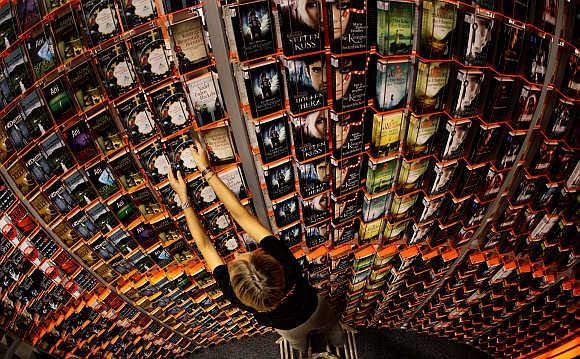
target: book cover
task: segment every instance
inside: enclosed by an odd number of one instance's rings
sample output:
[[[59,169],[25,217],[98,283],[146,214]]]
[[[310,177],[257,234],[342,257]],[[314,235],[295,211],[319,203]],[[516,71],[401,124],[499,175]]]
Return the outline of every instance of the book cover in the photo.
[[[355,193],[338,198],[333,195],[331,197],[333,210],[332,223],[338,225],[349,221],[355,218],[359,213],[361,209],[361,200],[362,196],[360,191],[355,192]]]
[[[494,125],[488,126],[480,123],[477,129],[477,133],[468,158],[471,163],[476,164],[491,160],[496,150],[499,146],[499,141],[501,133],[501,129],[500,125]]]
[[[405,111],[402,111],[383,115],[375,114],[373,117],[371,144],[371,151],[373,156],[378,157],[387,156],[397,152],[399,148],[401,128],[403,124]]]
[[[368,60],[365,55],[359,55],[347,57],[331,57],[331,71],[333,102],[333,107],[337,112],[341,112],[363,107],[367,104],[367,80]]]
[[[371,222],[381,217],[383,217],[386,211],[388,203],[390,200],[391,196],[387,193],[374,196],[364,195],[362,209],[362,220],[366,223]]]
[[[274,166],[271,166],[264,170],[264,176],[270,199],[273,200],[289,194],[295,190],[294,182],[295,182],[293,167],[290,161],[286,161]]]
[[[578,110],[575,108],[573,103],[567,100],[559,99],[554,108],[550,117],[548,125],[546,129],[546,135],[551,139],[558,139],[563,138],[570,129],[574,120],[578,115]]]
[[[209,52],[206,44],[205,33],[201,16],[197,16],[185,21],[180,22],[173,24],[169,27],[172,41],[171,42],[172,49],[176,58],[179,71],[183,74],[207,65],[210,61]]]
[[[51,223],[54,219],[58,217],[58,212],[49,199],[43,194],[40,193],[30,200],[30,203],[35,210],[42,219],[47,223]],[[30,214],[26,213],[26,218]],[[32,222],[31,225],[34,226],[34,222]],[[12,214],[12,218],[15,219],[15,218]]]
[[[397,194],[394,194],[388,214],[392,221],[396,221],[404,219],[412,213],[412,207],[416,204],[418,197],[418,193],[408,195],[399,197]]]
[[[512,118],[512,125],[517,129],[527,129],[531,123],[532,119],[537,107],[539,101],[541,90],[539,87],[524,85],[521,90],[519,97],[515,106]]]
[[[361,110],[338,115],[338,114],[331,112],[331,116],[332,120],[331,125],[333,144],[333,157],[339,159],[344,157],[348,157],[355,154],[362,153],[364,149],[364,112]]]
[[[536,3],[535,8],[536,13],[535,18],[536,19],[535,23],[541,27],[545,31],[549,33],[554,33],[556,25],[558,10],[558,2],[553,0],[541,0]]]
[[[398,179],[396,184],[405,190],[414,189],[420,187],[422,183],[429,164],[429,158],[424,158],[419,160],[409,161],[403,159]]]
[[[436,162],[432,168],[433,172],[431,182],[428,188],[427,195],[433,196],[447,191],[454,181],[454,177],[457,171],[458,166],[458,162],[448,164]]]
[[[159,239],[164,246],[168,244],[172,243],[181,238],[179,230],[173,221],[169,218],[162,218],[151,222],[153,226],[156,230]],[[134,194],[132,194],[131,197],[134,203],[140,208],[139,204],[138,199],[135,198]],[[150,206],[156,206],[157,208],[161,208],[161,203],[157,202]]]
[[[125,44],[121,42],[105,49],[98,53],[97,60],[99,64],[98,68],[100,72],[105,88],[110,99],[114,99],[122,95],[135,88],[137,79],[135,68]]]
[[[323,193],[310,199],[301,201],[302,207],[303,219],[304,225],[309,226],[315,224],[324,220],[330,217],[330,201],[328,193]]]
[[[198,170],[197,164],[196,164],[191,147],[194,144],[193,139],[190,133],[186,133],[173,138],[165,143],[166,154],[174,170],[180,171],[182,175],[188,175]]]
[[[106,199],[118,191],[119,187],[113,175],[111,170],[105,162],[99,162],[94,165],[86,169],[87,176],[101,197],[101,198]]]
[[[165,41],[159,27],[152,30],[138,35],[130,39],[134,63],[138,65],[137,69],[141,79],[142,84],[146,85],[151,85],[162,80],[171,75],[171,68],[165,46]]]
[[[53,125],[53,122],[47,114],[46,104],[42,98],[40,92],[36,91],[33,91],[20,100],[20,108],[25,118],[27,128],[30,135],[36,138],[47,132]]]
[[[190,188],[189,193],[191,193],[192,203],[194,207],[198,212],[203,210],[215,203],[219,200],[216,195],[211,186],[207,184],[208,183],[199,176],[192,181],[188,184],[188,188]]]
[[[330,47],[332,52],[339,53],[357,52],[366,50],[368,42],[367,13],[366,0],[330,0],[326,2],[328,18],[328,27],[333,29],[330,41]]]
[[[169,251],[162,246],[159,246],[149,253],[149,255],[153,260],[160,268],[164,268],[170,264],[173,260],[173,259]]]
[[[187,82],[188,95],[198,126],[203,126],[222,119],[224,116],[223,100],[222,99],[217,76],[214,72],[209,72]]]
[[[484,73],[480,71],[459,69],[457,75],[455,83],[455,97],[454,97],[452,113],[457,117],[467,117],[477,115],[479,108],[479,103],[480,95],[484,78]]]
[[[183,89],[179,83],[173,83],[149,94],[157,114],[156,118],[164,136],[168,136],[186,128],[189,126],[190,109],[189,109]]]
[[[441,115],[423,116],[419,116],[411,113],[405,142],[406,148],[406,153],[409,158],[413,158],[432,153],[434,149],[435,136],[438,131],[441,120]]]
[[[352,221],[337,227],[333,226],[332,235],[332,240],[335,247],[341,244],[349,242],[358,238],[360,221],[356,219]]]
[[[280,19],[280,28],[290,30],[282,32],[282,44],[285,55],[290,56],[319,51],[324,48],[324,33],[323,6],[321,0],[314,0],[310,2],[285,0],[281,0],[278,4],[278,11]]]
[[[87,240],[91,238],[98,233],[100,229],[97,226],[89,216],[83,211],[80,211],[75,214],[71,216],[68,220],[70,224],[80,235],[83,239]]]
[[[404,220],[399,222],[393,223],[387,221],[384,228],[383,232],[382,241],[383,245],[387,245],[396,241],[400,240],[404,234],[407,228],[411,222],[410,220]]]
[[[398,160],[396,157],[391,159],[375,160],[370,158],[368,162],[366,177],[366,193],[372,194],[384,191],[391,188],[395,177]]]
[[[73,197],[72,194],[64,184],[63,182],[57,180],[57,181],[45,190],[44,193],[46,194],[53,204],[61,214],[66,214],[70,212],[75,206],[76,208],[77,203]]]
[[[83,206],[88,204],[98,196],[93,189],[83,170],[78,170],[73,172],[67,176],[63,178],[63,183],[68,191],[70,192],[75,203]]]
[[[290,155],[290,136],[288,128],[288,118],[284,114],[284,116],[267,119],[255,125],[256,136],[258,141],[258,145],[260,152],[260,156],[262,164],[267,164]]]
[[[109,160],[109,165],[113,173],[125,190],[130,191],[140,186],[145,183],[145,177],[137,166],[132,156],[128,151],[114,158]]]
[[[65,11],[61,14],[57,14],[54,21],[51,25],[55,39],[59,56],[62,62],[68,61],[84,52],[85,48],[81,33],[81,23],[76,19],[80,19],[80,16],[74,7],[69,11]],[[61,5],[59,1],[57,7]]]
[[[445,139],[445,143],[442,149],[440,157],[441,161],[447,161],[461,157],[464,151],[466,139],[467,139],[472,123],[471,121],[455,122],[451,120],[448,120],[445,126],[443,137]]]
[[[328,157],[323,157],[313,161],[305,163],[296,163],[299,181],[299,187],[302,197],[310,197],[325,191],[329,189],[330,185],[330,162]]]
[[[525,134],[510,133],[506,133],[502,141],[497,160],[497,169],[503,169],[512,167],[515,163],[516,158],[520,148],[524,140]]]
[[[453,39],[457,16],[457,7],[453,4],[435,0],[435,1],[428,0],[423,2],[423,11],[421,32],[420,41],[420,52],[423,57],[434,59],[438,59],[449,58],[453,44]]]
[[[144,170],[152,184],[158,184],[166,179],[168,174],[169,169],[171,166],[171,162],[163,148],[162,143],[157,140],[145,146],[137,153]]]
[[[92,47],[94,47],[108,39],[109,39],[119,34],[121,30],[116,11],[114,2],[109,0],[90,0],[82,2],[80,10],[82,11],[84,22],[84,27],[87,37],[90,39]]]
[[[31,87],[33,80],[31,75],[32,73],[29,67],[29,60],[25,51],[24,46],[18,46],[10,50],[3,59],[3,68],[8,84],[9,90],[13,97],[23,94],[27,89]]]
[[[534,33],[527,33],[527,40],[525,64],[525,74],[528,80],[541,85],[544,81],[547,69],[547,65],[550,40],[549,36],[545,38]]]
[[[440,196],[432,199],[424,195],[419,204],[418,202],[417,215],[416,223],[427,222],[440,216],[441,212],[442,213],[445,196]]]
[[[67,171],[75,165],[74,159],[67,148],[64,142],[58,133],[54,133],[39,144],[44,154],[48,161],[52,174],[55,175],[61,174]]]
[[[151,138],[155,135],[155,119],[154,114],[147,101],[143,93],[139,93],[134,96],[121,103],[116,106],[122,124],[125,128],[130,142],[136,146]]]
[[[317,109],[326,106],[327,94],[327,76],[326,57],[323,53],[318,55],[312,55],[291,60],[286,60],[284,64],[286,73],[287,85],[291,112],[297,114]]]
[[[455,185],[450,189],[455,197],[460,198],[476,193],[480,190],[487,171],[487,166],[476,166],[472,167],[466,163],[463,162],[464,166],[460,166],[458,176],[458,180]]]
[[[515,98],[516,88],[516,83],[514,78],[497,76],[492,79],[488,93],[488,97],[483,112],[485,118],[492,122],[497,122],[502,121],[508,118],[511,112],[511,107]]]
[[[510,74],[514,74],[518,72],[524,48],[524,29],[511,24],[503,23],[498,46],[498,52],[496,66],[497,70],[501,73]]]
[[[250,67],[244,70],[244,76],[246,91],[249,102],[251,113],[254,118],[265,116],[284,109],[284,104],[282,92],[282,80],[278,65],[275,61],[271,61]]]
[[[223,205],[220,205],[202,214],[203,221],[204,225],[210,236],[216,236],[222,233],[227,229],[233,225],[233,224],[229,216],[228,212]]]
[[[23,156],[22,160],[28,171],[32,176],[38,183],[42,184],[46,182],[52,177],[53,173],[52,174],[53,169],[50,167],[50,163],[45,153],[38,147],[34,147]]]
[[[409,226],[409,230],[406,236],[407,243],[410,245],[413,245],[427,241],[431,237],[433,233],[433,225],[429,224],[423,226],[413,223],[413,225]]]
[[[119,148],[123,146],[124,144],[120,131],[115,122],[110,111],[104,110],[87,119],[87,125],[91,130],[93,138],[102,154],[106,156],[114,152]]]
[[[403,107],[407,104],[408,86],[411,65],[409,60],[388,60],[378,59],[377,64],[376,91],[376,106],[381,111],[391,110]]]
[[[84,244],[78,248],[74,251],[82,260],[85,264],[89,266],[93,266],[95,264],[99,261],[99,258],[88,245]]]
[[[135,240],[142,248],[146,250],[150,248],[154,245],[158,243],[157,235],[155,229],[149,224],[145,223],[141,223],[130,231],[131,235]]]
[[[105,238],[101,236],[94,241],[91,245],[95,251],[104,261],[108,261],[115,256],[118,252],[114,245]]]
[[[179,240],[169,245],[168,250],[175,261],[179,263],[182,263],[192,258],[193,258],[193,253],[184,240]]]
[[[328,111],[324,110],[319,110],[297,117],[291,116],[291,121],[293,136],[293,142],[296,159],[299,161],[304,161],[321,155],[327,153],[329,147],[327,130],[328,126]]]
[[[41,27],[33,31],[26,43],[26,47],[30,60],[34,75],[37,80],[43,77],[47,73],[53,69],[56,65],[55,48],[55,44],[52,38],[49,34],[49,28]],[[26,2],[33,2],[29,0]]]
[[[545,173],[548,168],[553,161],[556,155],[558,145],[552,142],[543,140],[538,148],[534,157],[529,165],[528,170],[533,174],[538,174]]]
[[[62,78],[60,78],[43,88],[43,94],[47,102],[48,106],[53,118],[57,124],[62,123],[76,113],[76,110],[73,98],[66,86]]]
[[[214,239],[214,244],[215,242],[216,249],[221,256],[226,256],[230,254],[239,249],[239,245],[237,237],[234,231],[229,231],[219,236]]]
[[[103,235],[109,232],[118,225],[118,222],[111,211],[109,210],[107,206],[99,202],[90,207],[86,209],[86,214],[99,229]]]
[[[87,125],[84,121],[80,121],[64,130],[64,135],[67,144],[78,163],[85,163],[97,156],[98,152],[91,136],[91,133]]]
[[[129,259],[137,269],[140,273],[144,273],[151,269],[155,264],[151,259],[150,257],[149,257],[140,250],[138,250],[135,254],[130,257]]]
[[[332,186],[333,192],[337,197],[359,188],[361,184],[361,182],[363,159],[362,155],[354,156],[343,160],[337,161],[334,159],[331,160],[332,168]]]
[[[562,90],[570,97],[575,98],[580,95],[580,57],[574,54],[570,54],[568,58],[568,63],[565,69],[564,77],[562,81]]]
[[[304,235],[304,240],[306,245],[309,249],[313,249],[318,246],[323,244],[328,241],[330,232],[329,230],[330,226],[330,222],[326,222],[305,228]],[[311,270],[309,274],[313,273]]]
[[[297,196],[291,196],[290,198],[277,202],[272,203],[272,208],[274,215],[274,220],[277,227],[281,228],[286,226],[293,222],[300,220],[299,205],[299,201]]]
[[[300,223],[296,224],[280,231],[279,236],[280,240],[289,248],[301,242],[302,236],[302,227]]]
[[[7,136],[11,143],[16,149],[21,150],[34,140],[34,136],[30,132],[23,113],[22,113],[18,107],[15,108],[3,116],[2,120],[4,124],[4,128],[6,131]]]
[[[274,30],[274,23],[271,11],[271,4],[269,0],[262,0],[244,4],[239,4],[230,8],[230,16],[233,28],[238,57],[241,61],[245,61],[262,57],[276,52],[276,42]]]
[[[495,23],[491,18],[469,14],[464,14],[463,23],[463,40],[460,48],[466,50],[462,55],[463,63],[470,66],[483,66],[487,64],[488,55],[493,46],[492,41]]]
[[[108,236],[108,240],[124,255],[127,255],[137,248],[138,246],[137,242],[123,229],[118,229],[112,233]]]
[[[240,167],[235,166],[227,170],[222,171],[217,174],[222,181],[236,196],[240,201],[248,197],[248,193],[242,173]]]
[[[435,62],[428,63],[420,61],[418,63],[417,78],[415,86],[415,100],[412,105],[416,113],[434,112],[442,109],[444,105],[446,89],[450,72],[450,67],[449,63]]]
[[[502,173],[491,167],[490,166],[485,175],[485,178],[483,182],[483,186],[481,188],[480,195],[482,199],[491,199],[497,195],[502,185],[505,178],[506,173]]]
[[[235,162],[236,158],[234,153],[232,139],[231,139],[229,127],[218,127],[202,131],[200,135],[205,145],[205,149],[209,158],[211,165],[222,165]]]
[[[135,1],[131,0],[121,0],[119,2],[121,6],[120,11],[122,15],[121,18],[124,30],[126,31],[142,24],[149,22],[157,17],[157,12],[155,2],[151,0],[139,0]]]
[[[412,2],[394,1],[389,1],[379,0],[377,3],[377,49],[380,54],[386,56],[405,54],[411,54],[414,29],[413,27],[415,12],[415,7]]]

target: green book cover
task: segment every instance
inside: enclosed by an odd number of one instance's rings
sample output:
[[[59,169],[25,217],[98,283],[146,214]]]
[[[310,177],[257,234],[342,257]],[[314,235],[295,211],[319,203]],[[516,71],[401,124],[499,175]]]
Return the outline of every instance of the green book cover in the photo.
[[[386,161],[378,163],[374,163],[370,160],[368,166],[366,179],[366,191],[370,194],[372,194],[389,189],[393,183],[397,161],[395,158]]]
[[[378,1],[377,6],[377,47],[379,53],[386,56],[404,54],[409,54],[412,48],[414,13],[414,3],[410,2],[386,1]]]

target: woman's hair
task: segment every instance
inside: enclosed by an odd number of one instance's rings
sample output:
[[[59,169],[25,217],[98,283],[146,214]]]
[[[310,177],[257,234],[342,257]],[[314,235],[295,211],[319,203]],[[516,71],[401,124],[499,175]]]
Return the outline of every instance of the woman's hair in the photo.
[[[285,295],[285,280],[283,267],[275,258],[268,254],[258,253],[252,253],[247,260],[236,259],[228,264],[231,285],[236,295],[244,305],[251,307],[261,312],[271,311],[276,307]]]

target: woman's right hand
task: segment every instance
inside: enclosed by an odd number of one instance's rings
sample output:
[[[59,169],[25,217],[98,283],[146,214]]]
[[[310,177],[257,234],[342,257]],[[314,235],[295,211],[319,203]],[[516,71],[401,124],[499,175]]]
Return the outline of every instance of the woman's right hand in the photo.
[[[199,170],[202,171],[210,167],[209,159],[205,150],[201,143],[199,141],[195,140],[194,144],[190,146],[191,151]]]
[[[188,201],[187,184],[183,178],[181,172],[178,170],[175,176],[173,170],[170,165],[168,173],[168,177],[169,183],[174,191],[176,192],[182,204]]]

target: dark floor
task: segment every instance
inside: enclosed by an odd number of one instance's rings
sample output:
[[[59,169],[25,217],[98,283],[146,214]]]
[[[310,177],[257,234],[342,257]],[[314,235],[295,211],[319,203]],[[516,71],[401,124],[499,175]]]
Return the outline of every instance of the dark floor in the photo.
[[[485,359],[491,358],[487,355],[472,347],[435,337],[419,334],[397,331],[362,329],[356,335],[357,346],[359,359],[373,359],[377,358],[386,359]],[[252,359],[280,359],[278,345],[274,342],[280,337],[274,333],[264,336],[244,339],[236,342],[224,344],[213,348],[208,348],[191,356],[195,359],[216,359],[229,358]]]

